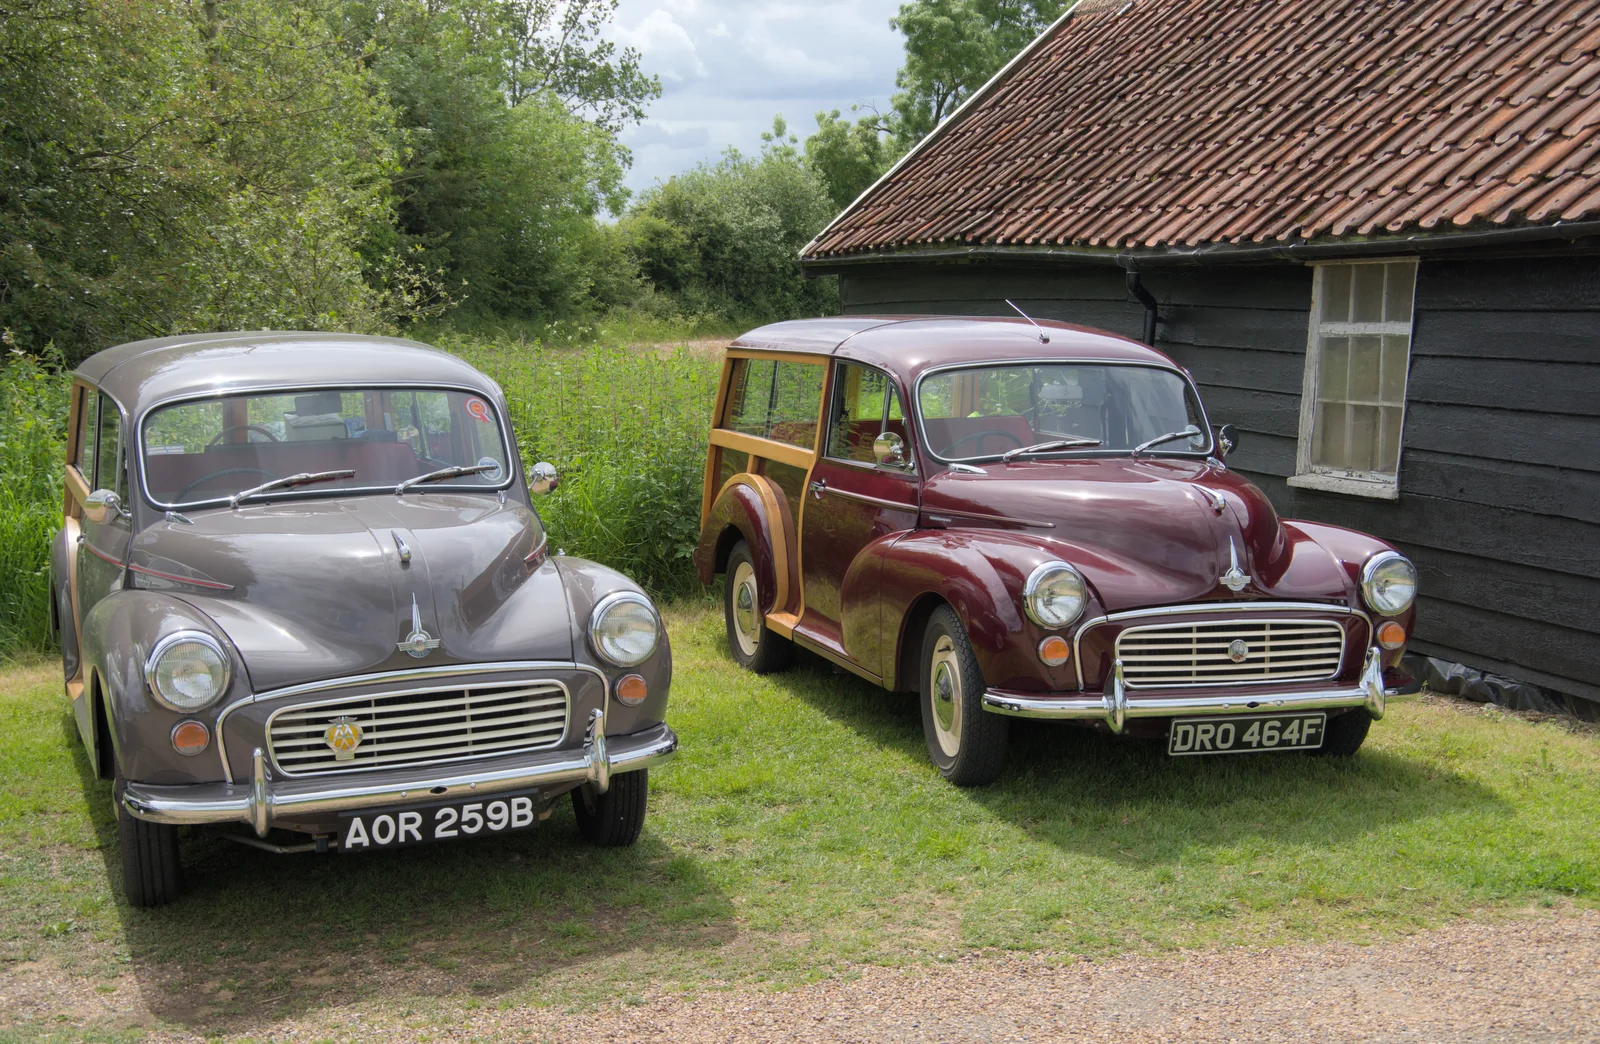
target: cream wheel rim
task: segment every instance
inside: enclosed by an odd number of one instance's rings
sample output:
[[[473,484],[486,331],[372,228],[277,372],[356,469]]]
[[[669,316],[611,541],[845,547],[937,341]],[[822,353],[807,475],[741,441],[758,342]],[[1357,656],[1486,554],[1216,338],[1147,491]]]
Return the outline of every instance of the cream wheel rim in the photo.
[[[954,644],[950,636],[942,634],[936,642],[931,660],[929,697],[935,734],[941,750],[947,757],[956,758],[960,750],[962,723],[962,700],[961,677]]]
[[[750,562],[740,562],[735,571],[732,582],[733,587],[732,600],[733,631],[741,651],[747,657],[755,655],[759,640],[759,600],[755,574]]]

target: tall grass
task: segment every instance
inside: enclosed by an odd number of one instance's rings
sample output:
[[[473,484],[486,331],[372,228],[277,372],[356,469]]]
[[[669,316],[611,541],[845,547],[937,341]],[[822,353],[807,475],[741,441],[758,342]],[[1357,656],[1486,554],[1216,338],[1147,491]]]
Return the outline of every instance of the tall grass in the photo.
[[[699,535],[700,493],[711,413],[720,372],[720,355],[690,348],[662,349],[594,347],[580,352],[512,341],[487,342],[445,337],[436,342],[491,375],[505,391],[524,462],[549,461],[562,473],[558,491],[536,503],[556,546],[621,570],[658,594],[682,594],[695,585],[689,559]]]
[[[62,462],[66,436],[70,380],[54,358],[42,362],[14,350],[0,356],[0,656],[24,650],[45,650],[49,645],[48,609],[49,603],[48,569],[50,541],[60,523],[62,495]]]

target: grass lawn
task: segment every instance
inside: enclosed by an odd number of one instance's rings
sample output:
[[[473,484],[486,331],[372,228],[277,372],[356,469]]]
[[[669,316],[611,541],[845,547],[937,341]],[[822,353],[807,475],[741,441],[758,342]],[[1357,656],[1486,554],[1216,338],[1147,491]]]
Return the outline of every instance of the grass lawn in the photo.
[[[65,997],[58,1012],[0,1015],[0,1037],[124,1035],[97,996],[136,998],[159,1021],[200,1033],[251,1032],[281,1019],[371,1007],[422,1033],[478,1006],[593,1003],[729,983],[791,984],[869,963],[940,962],[978,948],[1034,949],[1093,958],[1120,952],[1334,938],[1368,940],[1456,918],[1600,899],[1600,732],[1436,699],[1394,707],[1354,760],[1338,763],[1292,755],[1168,760],[1160,744],[1119,741],[1063,726],[1016,723],[1008,770],[996,786],[963,792],[942,782],[926,760],[917,707],[806,657],[788,674],[762,679],[738,671],[724,652],[720,613],[697,602],[668,612],[678,670],[669,718],[684,740],[679,760],[654,775],[646,835],[634,850],[597,853],[577,841],[567,805],[534,835],[355,857],[272,856],[199,833],[184,842],[190,892],[167,910],[136,911],[120,903],[108,785],[90,781],[50,663],[23,664],[0,674],[0,986]]]

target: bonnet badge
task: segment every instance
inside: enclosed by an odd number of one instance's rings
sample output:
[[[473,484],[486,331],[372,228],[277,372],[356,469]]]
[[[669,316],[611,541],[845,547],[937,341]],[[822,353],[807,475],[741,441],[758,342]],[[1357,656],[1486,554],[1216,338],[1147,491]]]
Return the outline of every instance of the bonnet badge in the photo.
[[[353,759],[355,751],[363,740],[363,731],[353,718],[346,716],[340,716],[333,719],[323,735],[324,741],[328,747],[334,751],[335,761],[345,761]]]
[[[1219,578],[1221,583],[1230,590],[1236,593],[1241,591],[1250,584],[1252,578],[1241,570],[1237,547],[1232,537],[1230,537],[1230,568]]]
[[[429,634],[422,626],[419,607],[414,593],[412,609],[412,629],[405,639],[397,644],[398,649],[416,658],[426,657],[430,651],[439,647],[440,641]]]

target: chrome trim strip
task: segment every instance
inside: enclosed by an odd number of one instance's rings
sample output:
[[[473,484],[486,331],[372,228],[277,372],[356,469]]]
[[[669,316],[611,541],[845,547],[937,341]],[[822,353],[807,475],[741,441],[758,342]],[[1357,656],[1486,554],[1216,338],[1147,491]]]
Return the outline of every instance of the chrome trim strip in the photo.
[[[1188,696],[1129,698],[1120,681],[1120,663],[1114,668],[1104,693],[1090,696],[1060,696],[1053,694],[1038,698],[990,690],[983,693],[982,704],[987,711],[1008,716],[1061,720],[1103,720],[1114,734],[1123,732],[1127,719],[1176,717],[1181,715],[1232,714],[1365,707],[1375,720],[1383,717],[1388,701],[1415,698],[1384,686],[1381,655],[1375,647],[1369,650],[1360,682],[1354,686],[1293,693],[1210,696]]]
[[[222,762],[222,770],[225,782],[234,783],[225,746],[225,720],[230,714],[244,706],[319,692],[369,685],[428,681],[442,676],[516,672],[524,671],[576,670],[590,673],[600,679],[602,686],[602,704],[608,714],[611,689],[609,677],[601,670],[591,665],[565,661],[508,661],[496,663],[445,665],[407,670],[344,677],[300,684],[245,697],[226,706],[217,718],[215,728],[218,752]]]
[[[514,766],[377,784],[351,784],[345,781],[303,780],[273,784],[267,777],[264,750],[254,751],[252,777],[248,785],[217,784],[179,785],[127,784],[121,800],[129,814],[148,821],[182,825],[243,822],[263,838],[279,818],[313,816],[469,793],[490,794],[522,788],[589,782],[599,787],[617,773],[640,771],[665,763],[677,752],[678,737],[664,722],[634,735],[605,737],[601,717],[591,717],[591,737],[582,750],[547,752],[531,756]],[[429,793],[443,787],[441,795]]]
[[[286,778],[305,778],[317,776],[342,776],[348,774],[393,770],[441,764],[474,761],[516,754],[520,751],[503,749],[479,754],[468,754],[398,763],[390,763],[346,769],[297,771],[286,768],[279,762],[272,734],[273,725],[280,715],[315,708],[332,708],[340,705],[399,696],[451,692],[456,686],[402,690],[398,692],[380,692],[342,697],[326,701],[278,708],[269,715],[264,727],[267,751],[274,770]],[[555,749],[565,743],[570,732],[572,700],[571,689],[564,683],[555,679],[518,679],[504,684],[509,687],[547,685],[559,689],[565,701],[566,712],[560,737],[553,743],[544,745],[539,749]],[[470,693],[474,686],[459,686]]]
[[[823,490],[824,495],[835,496],[844,499],[890,510],[895,510],[915,514],[919,512],[920,508],[918,504],[908,504],[846,491],[829,486]]]
[[[951,509],[940,509],[936,511],[929,511],[929,517],[936,520],[948,517],[964,518],[1037,528],[1056,529],[1056,524],[1052,522],[1015,517]]]
[[[1366,612],[1343,604],[1283,601],[1237,603],[1204,603],[1185,606],[1168,606],[1122,611],[1086,619],[1073,634],[1073,657],[1079,690],[1083,689],[1085,683],[1082,672],[1081,641],[1084,634],[1092,627],[1132,619],[1167,616],[1262,612],[1317,612],[1359,617],[1368,625],[1368,640],[1373,638],[1372,621]]]
[[[1335,669],[1320,677],[1289,679],[1272,677],[1249,680],[1218,680],[1202,682],[1164,684],[1150,687],[1158,689],[1207,688],[1223,686],[1277,685],[1295,681],[1318,681],[1337,678],[1344,668],[1348,636],[1335,620],[1266,619],[1262,620],[1239,621],[1253,625],[1269,626],[1276,624],[1322,624],[1337,628],[1340,632],[1339,647],[1339,662]],[[1125,637],[1144,633],[1159,632],[1166,629],[1189,626],[1183,623],[1175,623],[1168,625],[1152,625],[1126,628],[1118,634],[1114,644],[1114,654],[1121,665],[1122,642]]]

